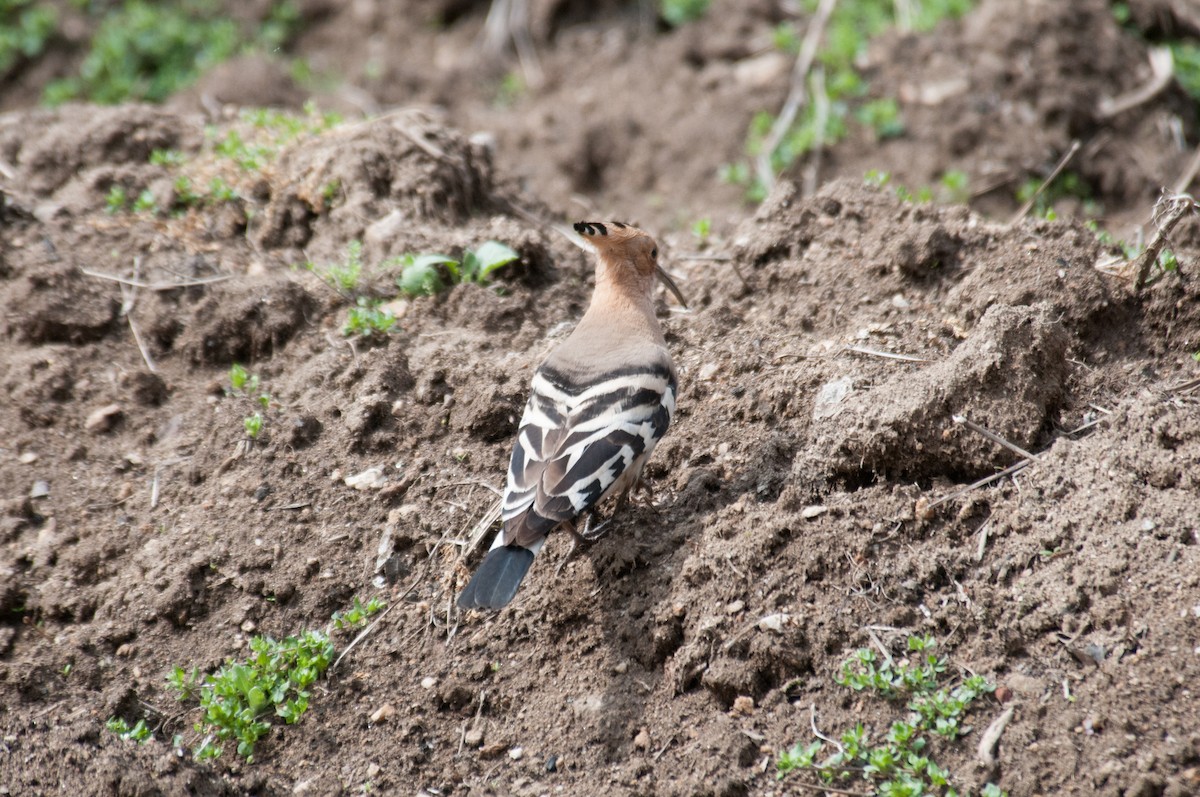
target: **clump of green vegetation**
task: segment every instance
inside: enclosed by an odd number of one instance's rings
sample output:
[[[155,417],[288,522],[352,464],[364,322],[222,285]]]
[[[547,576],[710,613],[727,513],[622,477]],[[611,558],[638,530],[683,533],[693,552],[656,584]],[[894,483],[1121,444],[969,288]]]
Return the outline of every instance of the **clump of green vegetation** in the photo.
[[[0,78],[4,77],[21,59],[34,59],[42,53],[48,40],[53,34],[57,25],[57,14],[54,8],[41,4],[34,4],[33,0],[0,0]]]
[[[812,771],[824,784],[844,783],[856,777],[867,782],[873,793],[890,797],[959,797],[960,793],[952,784],[951,773],[937,764],[930,756],[928,733],[950,743],[969,730],[962,722],[974,700],[995,688],[981,676],[969,676],[953,688],[938,685],[948,663],[933,652],[936,643],[931,636],[908,637],[908,660],[880,662],[871,649],[859,649],[844,663],[836,682],[856,692],[870,691],[889,701],[905,701],[909,714],[893,722],[885,733],[872,735],[862,723],[841,733],[834,745],[837,751],[820,758],[826,742],[819,738],[808,744],[799,743],[779,755],[776,775],[781,779],[798,770]],[[993,784],[986,785],[980,797],[1002,797],[1005,793]]]
[[[119,184],[113,184],[105,198],[106,211],[110,214],[115,214],[126,209],[128,202],[128,194],[125,188]]]
[[[698,240],[702,245],[706,244],[712,232],[712,224],[710,218],[699,218],[691,225],[691,232]]]
[[[403,268],[396,282],[403,293],[411,296],[433,295],[455,284],[464,283],[487,284],[492,274],[498,269],[519,259],[518,253],[506,245],[496,241],[486,241],[474,250],[464,249],[460,260],[441,254],[407,254],[388,262]]]
[[[938,202],[954,204],[966,203],[970,196],[968,187],[969,179],[967,173],[957,170],[949,170],[940,177],[937,186],[921,186],[914,191],[901,184],[892,182],[892,174],[872,169],[864,175],[864,184],[879,188],[891,185],[896,196],[904,202],[923,204]]]
[[[905,127],[897,101],[893,98],[888,97],[869,101],[860,106],[855,112],[855,116],[858,121],[872,130],[877,140],[881,140],[901,136],[905,131]]]
[[[361,296],[356,299],[356,305],[348,310],[347,319],[342,328],[343,335],[348,337],[355,336],[369,338],[386,336],[396,322],[396,318],[388,311],[379,308],[380,301]]]
[[[140,719],[131,727],[125,719],[118,717],[112,717],[105,724],[107,729],[118,735],[122,741],[135,741],[140,744],[145,742],[152,738],[152,732],[146,723],[144,719]]]
[[[1101,211],[1098,203],[1094,200],[1091,187],[1081,175],[1076,172],[1067,170],[1063,172],[1042,189],[1042,180],[1031,178],[1020,185],[1016,193],[1016,200],[1023,205],[1031,199],[1035,200],[1032,211],[1036,217],[1051,221],[1058,218],[1053,206],[1059,201],[1068,197],[1074,197],[1080,201],[1084,215],[1091,217],[1099,215]]]
[[[247,437],[251,440],[257,440],[263,429],[265,422],[264,413],[269,409],[272,401],[270,394],[264,391],[260,391],[260,379],[257,374],[252,374],[239,364],[235,363],[231,367],[229,372],[230,388],[226,391],[228,395],[237,397],[252,398],[260,408],[243,419],[243,426]]]
[[[278,641],[268,636],[254,636],[249,640],[250,656],[241,662],[230,657],[215,673],[205,675],[195,666],[189,671],[177,665],[166,677],[168,686],[180,702],[197,704],[203,715],[193,726],[196,737],[192,753],[196,761],[212,760],[222,755],[225,744],[236,742],[237,754],[253,763],[255,746],[272,729],[275,716],[289,724],[295,724],[307,710],[311,695],[310,688],[326,671],[334,660],[335,648],[328,628],[324,631],[311,630]],[[387,606],[381,598],[373,597],[365,602],[355,596],[352,607],[345,612],[335,612],[331,618],[332,630],[351,630],[364,626],[368,618]],[[114,716],[105,725],[124,740],[143,742],[153,737],[153,732],[142,718],[131,728],[126,720]],[[174,736],[173,745],[180,750],[184,745],[184,734]]]
[[[353,296],[358,289],[364,266],[362,259],[362,243],[358,240],[353,240],[347,246],[345,259],[339,263],[317,265],[311,261],[304,263],[305,268],[311,271],[319,277],[334,290],[343,296],[349,298]]]
[[[829,100],[823,112],[816,101],[807,102],[787,131],[767,156],[772,172],[778,175],[820,143],[833,144],[845,137],[849,130],[847,122],[851,110],[866,94],[867,86],[855,65],[872,38],[899,24],[912,31],[927,31],[943,19],[960,17],[974,6],[976,0],[931,0],[902,4],[887,0],[842,0],[834,8],[828,21],[823,45],[816,54],[813,71],[821,74],[821,84],[809,86],[811,98],[822,92]],[[883,98],[859,104],[854,116],[880,139],[903,135],[904,126],[899,107],[894,98]],[[765,198],[765,188],[745,163],[727,165],[721,169],[722,180],[744,186],[748,200],[757,202]],[[774,115],[764,112],[753,118],[747,138],[747,154],[758,159],[767,143],[767,135],[776,121]],[[772,37],[775,47],[792,54],[799,50],[800,40],[794,26],[786,23],[774,29]],[[810,14],[816,11],[819,0],[803,0],[804,9]]]
[[[288,724],[296,723],[307,709],[310,695],[308,687],[324,673],[334,658],[334,647],[327,634],[319,631],[307,631],[302,634],[279,641],[265,636],[254,636],[250,641],[251,657],[241,662],[230,659],[214,674],[200,678],[195,670],[190,674],[177,666],[168,677],[168,682],[182,702],[197,698],[204,715],[194,728],[201,738],[192,753],[200,761],[218,758],[223,752],[222,742],[237,741],[237,753],[252,763],[255,745],[272,728],[271,717],[278,716]]]
[[[659,7],[660,16],[667,25],[673,28],[698,20],[707,13],[711,0],[660,0]]]
[[[223,14],[213,0],[169,0],[162,2],[127,0],[105,11],[77,75],[48,84],[44,97],[51,105],[79,97],[107,105],[129,100],[163,101],[173,93],[192,84],[201,73],[245,49],[275,50],[291,36],[298,22],[298,11],[291,2],[274,3],[264,23],[247,31]]]
[[[330,618],[336,630],[350,630],[360,628],[366,625],[368,619],[386,607],[386,601],[376,596],[372,597],[364,604],[359,597],[355,595],[351,608],[345,612],[335,612]]]

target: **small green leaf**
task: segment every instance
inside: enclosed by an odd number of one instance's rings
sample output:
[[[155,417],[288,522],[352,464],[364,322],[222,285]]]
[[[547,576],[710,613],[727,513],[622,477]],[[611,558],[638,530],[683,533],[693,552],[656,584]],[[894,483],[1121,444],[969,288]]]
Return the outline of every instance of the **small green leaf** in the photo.
[[[494,240],[483,242],[473,253],[478,263],[478,273],[473,276],[474,281],[484,283],[494,271],[519,259],[519,254],[509,246]]]

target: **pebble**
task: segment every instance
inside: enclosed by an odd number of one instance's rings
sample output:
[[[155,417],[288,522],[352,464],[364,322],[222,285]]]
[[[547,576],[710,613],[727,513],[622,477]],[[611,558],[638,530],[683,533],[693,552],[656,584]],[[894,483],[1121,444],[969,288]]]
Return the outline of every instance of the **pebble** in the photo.
[[[114,403],[96,409],[87,416],[84,425],[86,431],[93,434],[98,434],[110,431],[123,414],[122,406]]]
[[[381,767],[377,764],[373,762],[369,763],[366,771],[368,778],[374,778],[378,776],[381,771]]]
[[[827,511],[827,507],[823,505],[811,505],[804,508],[800,513],[802,518],[806,520],[811,520],[816,518],[823,514]]]
[[[718,370],[718,365],[714,362],[708,362],[700,368],[697,377],[700,381],[707,381],[713,378]]]
[[[360,473],[347,476],[343,480],[346,485],[354,489],[362,491],[381,488],[388,482],[382,468],[376,467],[372,467]]]
[[[31,464],[38,460],[38,454],[31,451],[26,451],[19,455],[18,461],[23,464]]]
[[[752,715],[755,707],[753,698],[749,696],[739,696],[735,698],[732,706],[731,713],[736,716],[747,716]]]
[[[472,728],[464,734],[464,744],[469,747],[477,748],[482,746],[484,739],[484,731],[480,728]]]
[[[517,761],[522,758],[524,753],[523,748],[518,746],[519,747],[514,747],[508,750],[508,755],[512,760]]]
[[[369,716],[369,722],[372,724],[380,724],[388,721],[394,717],[396,710],[393,705],[389,703],[384,703]]]
[[[48,482],[43,480],[39,480],[34,482],[29,495],[32,498],[43,498],[48,496],[50,492],[50,486]]]
[[[743,611],[745,605],[742,600],[736,600],[726,605],[726,612],[730,615],[735,615]]]
[[[432,676],[428,676],[423,678],[421,682],[421,686],[425,689],[431,689],[437,684],[437,679]]]
[[[642,750],[648,750],[651,744],[651,738],[647,728],[642,727],[632,741],[635,749]]]

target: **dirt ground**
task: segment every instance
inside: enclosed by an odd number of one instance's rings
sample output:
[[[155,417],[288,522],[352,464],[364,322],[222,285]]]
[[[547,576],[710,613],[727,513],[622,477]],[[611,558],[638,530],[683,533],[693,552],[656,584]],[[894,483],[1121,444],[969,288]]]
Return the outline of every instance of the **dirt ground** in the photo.
[[[113,185],[171,204],[179,167],[148,162],[155,148],[184,152],[199,183],[221,167],[212,142],[247,125],[239,106],[302,103],[307,95],[276,64],[252,58],[219,68],[166,106],[34,107],[52,65],[32,65],[3,85],[0,153],[0,795],[471,794],[773,795],[820,793],[806,773],[775,780],[778,752],[858,722],[882,734],[898,710],[833,683],[843,661],[859,646],[901,651],[908,634],[933,634],[953,676],[978,672],[1002,688],[972,709],[973,733],[936,751],[964,790],[995,782],[1011,795],[1200,795],[1200,285],[1200,221],[1186,217],[1169,239],[1181,269],[1138,291],[1113,248],[1075,219],[1083,200],[1061,198],[1058,221],[1010,220],[1019,183],[1046,176],[1077,139],[1073,164],[1113,235],[1131,240],[1164,186],[1179,187],[1199,135],[1196,106],[1177,85],[1114,117],[1101,106],[1149,80],[1148,43],[1118,24],[1102,0],[984,0],[962,20],[875,41],[863,65],[873,96],[900,96],[906,133],[880,143],[861,128],[783,178],[757,209],[716,173],[742,157],[751,115],[783,103],[792,63],[769,48],[789,3],[716,1],[706,19],[671,31],[634,3],[532,2],[530,27],[543,82],[506,97],[499,88],[515,57],[483,55],[486,3],[423,0],[396,14],[384,2],[309,2],[294,50],[333,81],[316,98],[348,121],[289,139],[259,172],[237,175],[238,199],[166,213],[106,212]],[[590,296],[590,259],[533,217],[623,219],[655,232],[691,309],[662,300],[661,317],[681,376],[677,418],[648,468],[654,502],[629,508],[610,534],[556,571],[570,545],[552,539],[511,607],[493,616],[457,613],[451,602],[480,555],[459,553],[500,486],[532,369],[580,316]],[[247,654],[247,637],[323,627],[356,596],[386,598],[391,610],[316,688],[301,722],[271,731],[248,765],[232,754],[199,764],[170,744],[198,715],[176,703],[163,678],[176,664],[208,671]],[[349,302],[300,263],[336,263],[360,239],[367,294],[394,295],[393,255],[460,248],[504,240],[522,256],[492,288],[470,285],[393,304],[398,326],[374,344],[342,337]],[[951,169],[970,175],[970,204],[918,204],[897,198],[893,185],[928,186]],[[255,401],[227,392],[231,364],[244,364],[273,398],[257,441],[242,426]],[[1144,29],[1190,32],[1186,3],[1130,3]],[[967,490],[1022,458],[954,420],[961,415],[1037,456],[1016,474]],[[975,750],[983,729],[1008,708],[1014,711],[989,767]],[[104,728],[113,715],[152,725],[155,741],[128,743]],[[868,168],[892,173],[892,186],[863,185]],[[699,217],[713,220],[705,241],[689,230]],[[346,481],[375,467],[363,490]],[[59,67],[79,56],[60,44]]]

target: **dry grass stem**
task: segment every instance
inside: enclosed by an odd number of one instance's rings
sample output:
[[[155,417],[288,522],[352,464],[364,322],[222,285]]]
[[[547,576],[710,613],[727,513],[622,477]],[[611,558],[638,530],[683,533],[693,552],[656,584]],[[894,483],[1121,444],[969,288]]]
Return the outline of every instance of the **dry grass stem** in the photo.
[[[1080,149],[1081,143],[1077,138],[1072,143],[1068,151],[1061,159],[1049,176],[1042,183],[1034,193],[1010,220],[1009,225],[1014,225],[1024,218],[1035,203],[1038,197],[1043,193],[1047,186],[1051,184],[1065,168],[1070,161]]]

